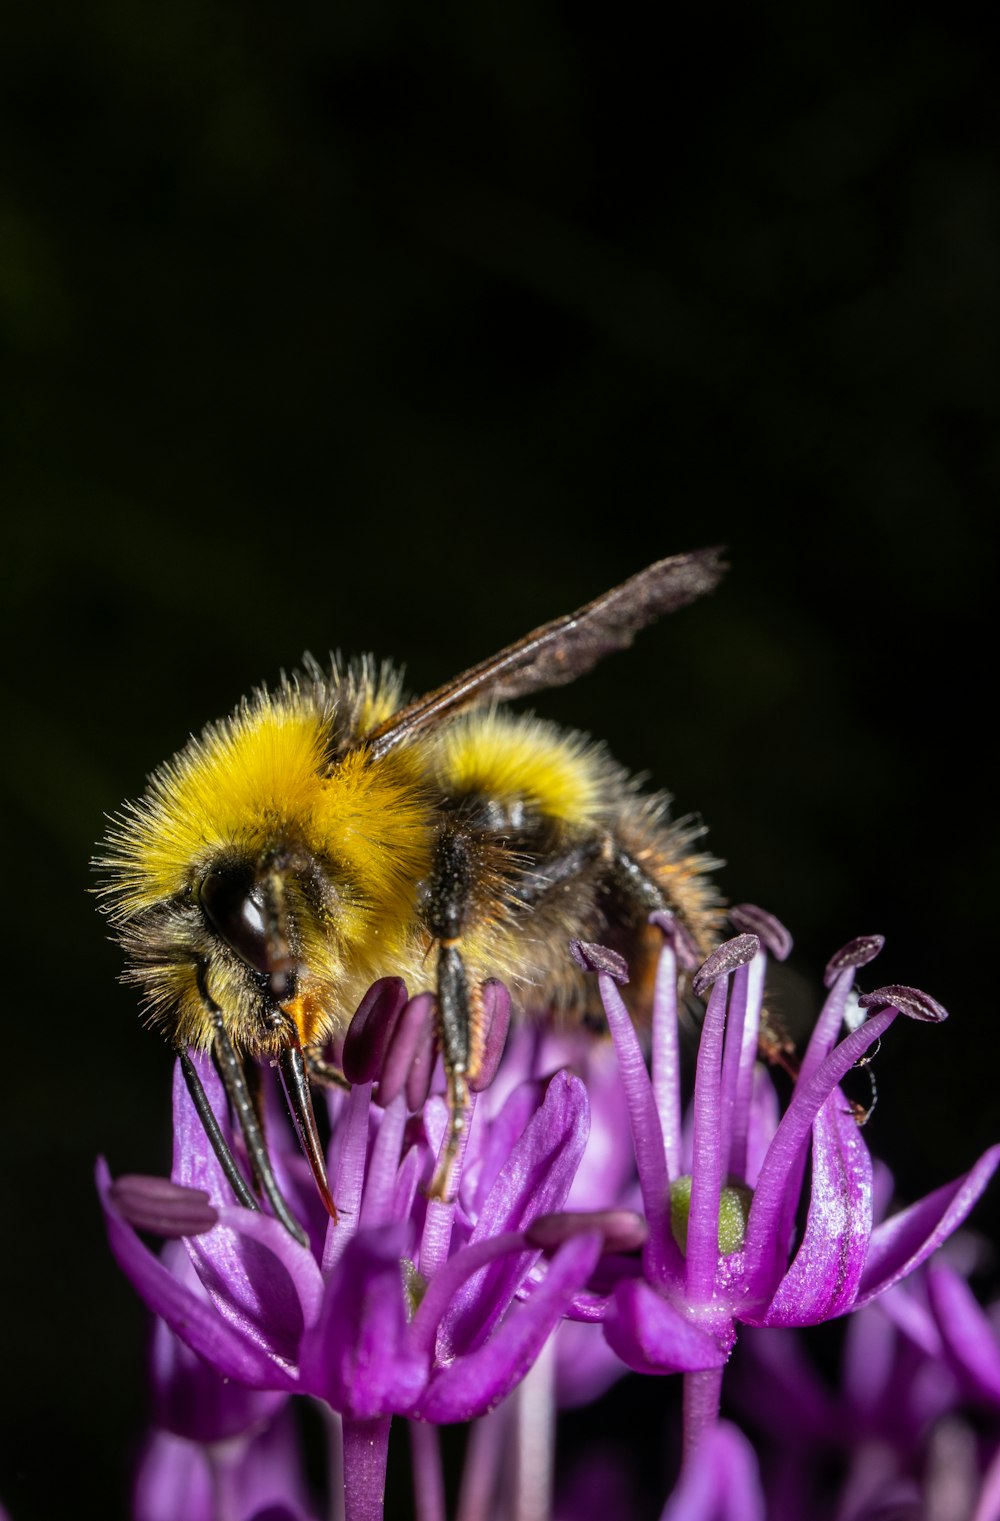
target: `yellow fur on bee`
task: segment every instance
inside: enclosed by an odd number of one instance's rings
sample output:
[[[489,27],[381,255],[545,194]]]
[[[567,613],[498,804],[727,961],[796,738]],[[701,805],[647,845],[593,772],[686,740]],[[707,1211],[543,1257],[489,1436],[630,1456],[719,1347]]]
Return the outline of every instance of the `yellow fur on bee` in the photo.
[[[436,735],[437,771],[448,791],[481,795],[501,804],[522,801],[538,809],[546,817],[573,825],[587,825],[599,812],[602,792],[599,754],[583,737],[565,733],[539,719],[486,710],[454,723]]]
[[[233,716],[211,727],[153,776],[149,792],[111,836],[112,854],[106,863],[116,868],[118,910],[131,914],[182,891],[206,864],[230,848],[253,860],[278,842],[298,841],[312,851],[336,861],[349,877],[367,885],[365,896],[380,902],[389,914],[404,917],[411,909],[411,884],[426,868],[429,850],[426,816],[412,769],[403,756],[377,768],[369,767],[360,751],[346,757],[330,777],[325,774],[326,725],[321,714],[292,691],[272,695],[263,693]]]

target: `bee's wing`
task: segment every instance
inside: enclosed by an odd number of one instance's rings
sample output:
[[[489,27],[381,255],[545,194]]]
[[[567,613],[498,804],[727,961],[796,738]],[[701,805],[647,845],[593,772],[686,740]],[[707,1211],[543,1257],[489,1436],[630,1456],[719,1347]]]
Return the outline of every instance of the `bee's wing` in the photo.
[[[589,670],[606,655],[629,646],[637,632],[663,614],[674,611],[713,589],[724,571],[720,549],[711,548],[660,560],[575,612],[547,623],[497,654],[481,662],[434,691],[406,705],[360,742],[375,760],[403,741],[469,705],[487,700],[502,702],[572,681]]]

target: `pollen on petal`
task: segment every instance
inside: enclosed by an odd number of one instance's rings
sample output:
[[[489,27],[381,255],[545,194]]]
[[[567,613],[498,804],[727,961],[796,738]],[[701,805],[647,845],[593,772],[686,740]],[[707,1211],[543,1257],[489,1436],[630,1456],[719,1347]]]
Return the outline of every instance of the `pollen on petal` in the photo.
[[[824,971],[824,985],[828,988],[833,986],[841,972],[850,968],[859,968],[871,962],[880,952],[884,945],[884,936],[876,934],[856,937],[847,943],[831,957]]]
[[[948,1017],[947,1011],[935,999],[921,990],[903,985],[887,985],[859,997],[859,1007],[872,1011],[892,1006],[909,1018],[923,1022],[940,1023]]]
[[[570,951],[573,958],[584,970],[607,974],[620,984],[629,981],[627,964],[624,957],[607,947],[598,944],[574,940],[570,944]]]
[[[761,943],[757,935],[748,933],[739,935],[724,942],[709,956],[693,979],[692,986],[696,995],[701,996],[720,978],[728,975],[754,959],[760,949]]]

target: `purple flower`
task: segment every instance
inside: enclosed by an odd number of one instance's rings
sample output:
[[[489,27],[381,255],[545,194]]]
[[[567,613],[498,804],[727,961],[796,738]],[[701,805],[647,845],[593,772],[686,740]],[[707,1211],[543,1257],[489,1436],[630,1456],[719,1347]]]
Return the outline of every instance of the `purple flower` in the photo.
[[[998,1435],[997,1426],[1000,1415],[1000,1323],[995,1305],[990,1313],[980,1306],[962,1274],[948,1263],[935,1263],[927,1275],[928,1300],[935,1327],[940,1338],[941,1355],[969,1399],[992,1416],[994,1443]],[[1000,1449],[999,1445],[994,1451],[982,1477],[973,1521],[996,1521],[1000,1514]]]
[[[703,1440],[684,1467],[680,1480],[662,1514],[661,1521],[765,1521],[764,1500],[760,1484],[755,1455],[745,1436],[729,1423],[720,1421],[706,1432]]]
[[[685,1425],[688,1448],[717,1415],[720,1382],[740,1325],[807,1326],[867,1305],[921,1264],[963,1221],[1000,1161],[1000,1146],[990,1149],[967,1174],[878,1226],[873,1224],[871,1157],[838,1083],[901,1013],[930,1023],[945,1018],[944,1010],[924,994],[894,985],[854,1001],[869,1016],[837,1044],[839,1029],[850,1011],[855,970],[876,955],[882,941],[872,936],[847,945],[828,967],[829,994],[804,1057],[791,1100],[779,1121],[773,1085],[756,1063],[766,959],[758,936],[746,933],[720,947],[694,980],[695,991],[708,994],[689,1122],[683,1126],[677,1043],[677,955],[670,921],[655,915],[665,933],[653,1018],[652,1077],[616,985],[626,976],[621,959],[599,947],[579,947],[580,961],[597,972],[628,1101],[633,1144],[649,1231],[639,1273],[625,1271],[605,1299],[604,1334],[625,1364],[641,1372],[686,1373]],[[809,1208],[801,1240],[796,1240],[795,1222],[812,1146]],[[786,939],[758,911],[754,923],[779,950]]]
[[[642,1208],[632,1149],[622,1139],[628,1136],[628,1108],[612,1043],[580,1027],[553,1030],[540,1012],[537,1018],[523,1022],[513,1030],[494,1084],[480,1097],[480,1106],[491,1117],[499,1113],[511,1093],[523,1082],[546,1080],[559,1071],[570,1071],[584,1083],[589,1099],[591,1129],[564,1208],[600,1219],[605,1237],[605,1254],[614,1248],[607,1238],[607,1205],[612,1202],[630,1214],[630,1228],[642,1223],[634,1213]],[[560,1408],[578,1407],[596,1399],[628,1371],[592,1322],[590,1314],[577,1319],[573,1308],[555,1331],[555,1399]],[[535,1244],[546,1245],[533,1230]]]
[[[744,1435],[734,1426],[722,1420],[706,1434],[663,1509],[660,1521],[765,1521],[765,1507],[754,1451]],[[558,1495],[554,1521],[606,1521],[610,1517],[630,1517],[640,1512],[634,1474],[621,1455],[598,1447],[580,1452]]]
[[[801,1333],[792,1329],[751,1330],[741,1341],[727,1384],[729,1399],[761,1437],[761,1457],[770,1521],[797,1521],[798,1516],[851,1518],[874,1513],[903,1494],[918,1495],[925,1482],[934,1429],[956,1409],[957,1387],[943,1362],[940,1343],[927,1308],[922,1269],[847,1319],[838,1384],[833,1388],[809,1360]]]
[[[730,1400],[761,1437],[761,1459],[770,1521],[798,1521],[799,1516],[854,1521],[890,1516],[963,1516],[969,1521],[995,1521],[1000,1512],[1000,1459],[990,1461],[1000,1430],[1000,1357],[995,1326],[974,1300],[963,1273],[975,1265],[974,1244],[968,1237],[954,1241],[934,1260],[847,1319],[838,1380],[832,1386],[808,1358],[798,1331],[752,1331],[742,1340],[727,1386]],[[876,1170],[876,1218],[891,1191],[891,1181],[883,1167]],[[964,1408],[970,1400],[980,1407],[972,1425]]]
[[[287,1405],[275,1418],[236,1438],[214,1443],[192,1441],[163,1430],[155,1433],[143,1454],[134,1486],[133,1517],[138,1521],[216,1521],[223,1515],[230,1521],[314,1521],[315,1514],[301,1477],[301,1455],[291,1407]]]
[[[154,1425],[166,1434],[191,1442],[209,1446],[231,1441],[263,1426],[275,1416],[289,1398],[285,1392],[250,1388],[224,1376],[171,1330],[165,1321],[157,1317],[154,1323],[150,1358]],[[188,1252],[179,1240],[170,1240],[165,1245],[162,1262],[175,1279],[197,1295],[200,1282]]]
[[[970,1398],[1000,1417],[1000,1335],[995,1310],[992,1316],[980,1306],[963,1275],[947,1262],[934,1263],[927,1275],[928,1300],[935,1327],[940,1338],[941,1354]]]
[[[184,1237],[193,1273],[171,1253],[160,1259],[142,1243],[128,1216],[131,1208],[146,1227],[160,1200],[113,1185],[102,1162],[98,1178],[113,1253],[142,1297],[184,1344],[219,1374],[253,1390],[316,1395],[343,1415],[349,1516],[381,1515],[379,1471],[393,1414],[436,1423],[471,1419],[497,1405],[528,1371],[574,1294],[592,1273],[603,1244],[598,1229],[572,1237],[545,1260],[526,1232],[537,1218],[563,1209],[586,1143],[590,1111],[582,1082],[565,1073],[517,1086],[494,1117],[478,1116],[472,1123],[457,1200],[447,1204],[424,1196],[448,1127],[443,1099],[429,1097],[418,1121],[409,1121],[402,1091],[381,1110],[373,1102],[371,1080],[332,1098],[331,1175],[341,1221],[324,1221],[297,1152],[272,1145],[278,1180],[310,1235],[310,1248],[302,1246],[270,1215],[235,1205],[178,1070],[174,1082],[175,1188],[195,1192],[168,1199],[168,1218],[199,1219],[199,1233]],[[216,1116],[234,1146],[221,1085],[208,1058],[194,1058]],[[372,1059],[375,1071],[388,1071],[391,1048]],[[409,1030],[405,1009],[395,1024],[396,1032]],[[282,1134],[276,1114],[268,1125],[272,1137]],[[206,1195],[216,1222],[204,1214]]]

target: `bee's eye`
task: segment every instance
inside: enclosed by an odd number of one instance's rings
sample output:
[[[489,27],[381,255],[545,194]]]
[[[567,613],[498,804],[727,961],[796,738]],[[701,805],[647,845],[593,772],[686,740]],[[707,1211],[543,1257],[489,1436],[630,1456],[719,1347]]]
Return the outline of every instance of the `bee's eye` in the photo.
[[[221,938],[247,965],[264,974],[269,974],[270,967],[263,901],[260,891],[241,874],[213,871],[204,878],[200,891],[201,906],[211,926]]]

